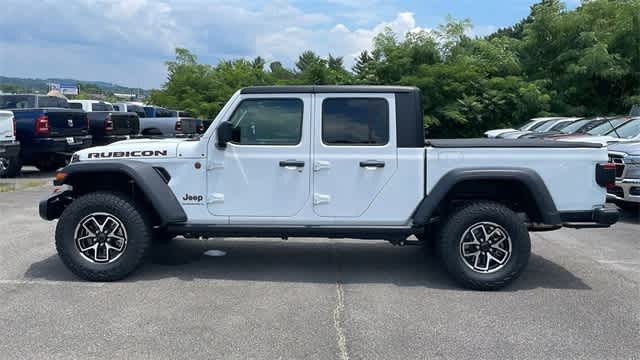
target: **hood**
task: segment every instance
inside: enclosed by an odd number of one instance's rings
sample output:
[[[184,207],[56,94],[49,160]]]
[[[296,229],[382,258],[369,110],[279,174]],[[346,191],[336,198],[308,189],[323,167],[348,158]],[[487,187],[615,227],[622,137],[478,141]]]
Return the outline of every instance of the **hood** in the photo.
[[[520,137],[521,136],[532,133],[531,131],[514,131],[502,134],[501,133],[498,137],[500,138],[509,139],[516,139]]]
[[[509,132],[516,131],[516,129],[512,129],[510,128],[508,129],[498,129],[486,131],[484,134],[485,136],[490,138],[494,138],[499,135],[503,133]]]
[[[620,152],[625,153],[631,155],[640,155],[640,142],[635,141],[637,142],[621,142],[613,144],[612,144],[607,148],[611,151]]]
[[[95,160],[130,159],[137,160],[148,159],[176,158],[177,148],[179,144],[189,140],[185,139],[137,139],[135,140],[128,140],[116,142],[105,146],[93,147],[76,152],[77,160]]]

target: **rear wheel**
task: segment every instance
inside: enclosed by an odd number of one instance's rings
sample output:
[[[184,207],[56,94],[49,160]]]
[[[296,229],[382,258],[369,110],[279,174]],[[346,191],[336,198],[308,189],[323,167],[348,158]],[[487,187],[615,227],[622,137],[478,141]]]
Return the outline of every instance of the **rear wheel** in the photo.
[[[142,209],[124,194],[105,192],[97,192],[85,195],[72,202],[63,212],[58,222],[56,230],[56,247],[59,255],[67,267],[75,274],[84,279],[92,281],[116,281],[128,275],[141,265],[147,253],[151,240],[151,228],[148,218]]]
[[[496,290],[505,286],[518,277],[527,265],[530,254],[530,239],[526,226],[516,213],[501,204],[489,202],[477,202],[462,208],[454,213],[446,220],[437,243],[438,253],[449,273],[453,278],[465,287],[478,290]]]
[[[0,157],[0,178],[12,178],[18,176],[22,167],[20,157]]]

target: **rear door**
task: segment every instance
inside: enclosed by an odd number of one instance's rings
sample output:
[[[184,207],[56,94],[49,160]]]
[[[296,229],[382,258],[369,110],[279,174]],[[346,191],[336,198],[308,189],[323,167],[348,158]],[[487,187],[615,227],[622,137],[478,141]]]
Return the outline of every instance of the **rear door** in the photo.
[[[316,94],[313,158],[313,210],[320,217],[361,217],[396,171],[397,161],[395,119],[395,96],[390,94]]]

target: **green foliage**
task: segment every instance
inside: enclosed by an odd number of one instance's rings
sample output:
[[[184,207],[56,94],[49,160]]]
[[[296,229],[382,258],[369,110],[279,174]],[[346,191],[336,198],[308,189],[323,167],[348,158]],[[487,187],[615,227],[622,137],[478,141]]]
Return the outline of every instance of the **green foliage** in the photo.
[[[471,25],[468,19],[458,20],[451,17],[434,31],[411,31],[401,38],[388,28],[374,38],[372,49],[364,50],[355,58],[351,71],[344,69],[344,58],[330,54],[326,59],[311,51],[304,51],[296,61],[294,70],[287,69],[278,61],[267,63],[264,59],[224,61],[216,65],[199,64],[196,56],[185,49],[176,49],[176,60],[167,62],[168,78],[162,89],[151,93],[152,102],[169,107],[189,110],[202,117],[213,118],[235,90],[244,86],[275,84],[392,84],[418,86],[423,92],[424,120],[431,137],[478,136],[487,129],[514,126],[533,117],[553,114],[582,116],[626,113],[631,106],[640,102],[640,0],[586,0],[575,10],[568,11],[560,0],[543,0],[531,7],[531,15],[516,24],[482,38],[468,36]]]

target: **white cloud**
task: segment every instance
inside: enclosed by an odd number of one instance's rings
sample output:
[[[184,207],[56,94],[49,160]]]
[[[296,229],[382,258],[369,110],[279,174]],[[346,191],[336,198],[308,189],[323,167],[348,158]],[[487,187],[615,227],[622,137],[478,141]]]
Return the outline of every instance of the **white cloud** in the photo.
[[[352,30],[340,22],[329,29],[317,29],[313,30],[297,27],[291,27],[277,32],[258,35],[256,39],[256,52],[269,59],[286,59],[293,61],[302,51],[311,50],[322,56],[326,56],[330,53],[334,55],[344,56],[346,65],[351,66],[355,57],[364,49],[371,49],[373,37],[388,27],[402,39],[407,32],[422,30],[416,24],[414,14],[407,12],[400,12],[393,20],[379,23],[371,28],[359,28]]]
[[[249,2],[240,0],[43,0],[35,6],[26,6],[24,0],[4,0],[3,5],[3,20],[0,24],[0,52],[0,74],[11,76],[48,77],[71,77],[88,80],[105,80],[133,86],[157,87],[166,80],[163,61],[173,58],[174,47],[185,47],[194,51],[204,62],[215,63],[222,59],[262,56],[270,60],[279,60],[292,67],[298,55],[305,50],[311,50],[323,56],[331,54],[345,57],[345,63],[350,66],[354,58],[361,50],[370,48],[374,36],[388,26],[401,37],[407,32],[419,29],[411,12],[398,12],[395,17],[373,22],[369,25],[349,20],[349,14],[360,14],[359,19],[373,19],[380,15],[379,0],[329,0],[331,6],[324,6],[324,10],[304,11],[289,0],[273,0],[262,2]]]

